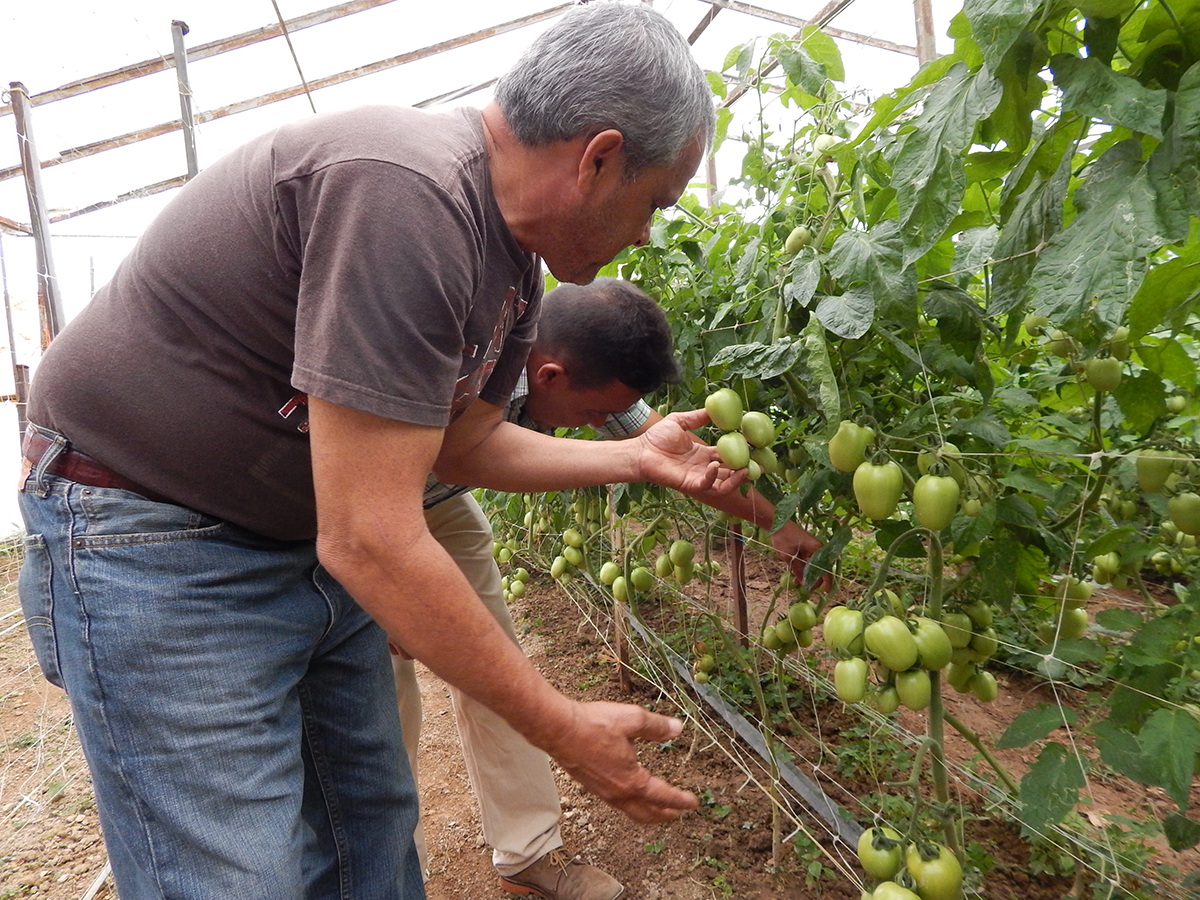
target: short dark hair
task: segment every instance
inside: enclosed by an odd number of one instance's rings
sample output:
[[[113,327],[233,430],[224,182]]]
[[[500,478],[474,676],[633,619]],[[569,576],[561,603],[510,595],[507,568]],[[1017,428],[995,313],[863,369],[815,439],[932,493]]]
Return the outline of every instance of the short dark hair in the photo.
[[[643,5],[596,0],[570,10],[530,46],[511,70],[499,79],[492,95],[519,141],[532,147],[597,133],[612,127],[624,136],[626,175],[633,178],[644,168],[674,164],[698,136],[707,149],[714,135],[716,116],[712,91],[684,36],[661,14]]]
[[[672,332],[664,312],[652,298],[627,281],[615,278],[598,278],[588,285],[562,284],[544,295],[535,345],[539,351],[561,361],[575,385],[582,388],[602,387],[616,380],[643,394],[656,390],[665,383],[677,383],[682,375],[674,355]]]

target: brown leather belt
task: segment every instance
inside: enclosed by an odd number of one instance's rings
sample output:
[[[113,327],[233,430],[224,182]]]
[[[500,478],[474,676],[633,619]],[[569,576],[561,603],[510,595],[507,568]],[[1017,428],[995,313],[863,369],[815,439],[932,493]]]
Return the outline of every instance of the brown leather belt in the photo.
[[[68,445],[55,458],[45,471],[77,483],[95,487],[120,489],[136,493],[155,502],[174,502],[169,499],[121,475],[84,453],[73,449]],[[22,444],[23,455],[33,466],[37,465],[43,456],[56,442],[34,429],[27,429]]]

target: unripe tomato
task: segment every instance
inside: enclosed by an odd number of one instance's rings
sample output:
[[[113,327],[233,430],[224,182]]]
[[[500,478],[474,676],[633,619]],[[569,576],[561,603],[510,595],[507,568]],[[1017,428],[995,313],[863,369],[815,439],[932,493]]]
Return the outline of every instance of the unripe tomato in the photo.
[[[962,454],[954,443],[944,442],[934,450],[925,450],[918,453],[917,465],[920,476],[927,474],[934,463],[941,461],[945,463],[949,474],[959,484],[960,488],[965,485],[966,473],[961,464],[957,461]]]
[[[950,524],[958,507],[960,487],[952,476],[938,476],[926,474],[918,479],[913,490],[913,501],[918,524],[933,531],[940,531]]]
[[[651,590],[654,576],[652,572],[644,566],[638,566],[633,569],[630,574],[630,582],[633,588],[638,591],[643,592]]]
[[[918,894],[892,881],[884,881],[877,886],[872,894],[874,900],[921,900]]]
[[[954,649],[944,628],[935,620],[925,617],[916,617],[915,622],[916,628],[912,635],[919,651],[919,665],[926,670],[940,670],[949,664]]]
[[[752,482],[756,481],[763,475],[763,470],[759,463],[754,459],[750,459],[746,465],[747,479]]]
[[[823,638],[827,646],[836,651],[853,655],[862,652],[864,624],[862,612],[843,606],[834,606],[826,612],[823,625]]]
[[[513,580],[510,584],[508,589],[511,598],[515,599],[519,599],[523,597],[526,591],[526,586],[524,582],[517,580]]]
[[[706,684],[710,682],[710,676],[708,673],[701,671],[695,671],[692,676],[695,683],[700,684]]]
[[[1057,329],[1051,332],[1049,341],[1047,348],[1051,354],[1061,358],[1067,358],[1071,356],[1074,349],[1074,342],[1070,335],[1064,331]]]
[[[909,872],[917,883],[917,892],[922,900],[959,900],[963,877],[962,867],[957,858],[946,846],[936,845],[936,856],[926,860],[916,845],[910,844],[906,850],[905,861]]]
[[[722,434],[716,442],[716,448],[719,456],[726,465],[733,469],[740,469],[747,468],[751,459],[749,445],[742,433],[734,431]]]
[[[622,574],[622,568],[612,561],[606,561],[601,567],[598,578],[604,585],[612,585],[617,577]]]
[[[897,673],[896,678],[896,687],[901,703],[910,710],[918,711],[927,708],[931,699],[931,683],[928,671],[919,668]]]
[[[774,443],[776,432],[775,425],[767,414],[757,411],[748,411],[743,414],[740,424],[740,430],[750,445],[759,448],[767,447]]]
[[[673,542],[670,547],[667,555],[674,566],[681,566],[689,564],[694,560],[695,548],[691,542],[680,539]]]
[[[1023,321],[1023,325],[1027,333],[1034,337],[1038,337],[1042,335],[1045,329],[1050,323],[1049,318],[1043,315],[1036,315],[1031,313],[1025,316]]]
[[[1110,352],[1113,357],[1119,360],[1123,361],[1128,359],[1131,353],[1131,348],[1129,340],[1129,329],[1125,326],[1120,326],[1114,332],[1108,342]]]
[[[969,618],[972,624],[975,628],[985,628],[993,624],[994,618],[994,613],[990,605],[982,600],[975,600],[969,604],[965,605],[962,610]]]
[[[898,872],[902,863],[901,835],[893,829],[885,826],[877,826],[863,830],[857,844],[857,854],[864,871],[871,877],[880,881],[891,880]]]
[[[558,580],[567,570],[569,563],[563,555],[558,555],[552,562],[550,569],[551,577]]]
[[[981,671],[974,674],[968,683],[969,690],[978,699],[983,702],[992,702],[998,697],[998,685],[994,676],[989,672]]]
[[[796,630],[796,635],[797,645],[802,648],[806,648],[812,646],[814,639],[812,629]]]
[[[762,639],[762,643],[765,649],[773,652],[779,650],[784,646],[773,626],[768,625],[764,628]]]
[[[784,250],[789,255],[794,255],[804,248],[810,245],[812,241],[812,233],[810,229],[803,225],[798,225],[791,230],[785,241]]]
[[[674,566],[666,552],[658,556],[655,562],[655,573],[661,578],[667,578],[673,576]]]
[[[903,472],[896,462],[890,460],[881,465],[865,460],[854,470],[853,487],[856,500],[863,515],[874,520],[888,519],[895,511],[903,490]]]
[[[801,601],[791,605],[788,612],[788,617],[795,629],[801,631],[812,628],[817,622],[816,608],[811,601]]]
[[[567,546],[575,548],[582,548],[584,541],[583,535],[577,530],[573,528],[568,528],[563,533],[563,541]]]
[[[862,701],[866,693],[868,673],[868,665],[865,659],[858,657],[854,657],[846,659],[839,660],[835,666],[834,677],[835,689],[839,698],[847,703],[856,703]]]
[[[1056,596],[1063,605],[1069,608],[1081,608],[1086,605],[1091,596],[1093,589],[1091,585],[1076,578],[1068,575],[1059,581],[1056,592]]]
[[[621,602],[628,602],[630,598],[630,594],[627,579],[623,576],[618,576],[614,581],[612,585],[613,594],[615,599]]]
[[[943,614],[942,625],[950,641],[952,648],[959,649],[969,646],[973,630],[973,624],[970,618],[965,613],[957,612]]]
[[[1176,462],[1185,460],[1187,458],[1173,451],[1149,448],[1143,450],[1137,455],[1135,465],[1138,485],[1141,490],[1150,493],[1161,492],[1175,468]]]
[[[971,650],[975,652],[980,659],[986,659],[994,655],[998,647],[998,638],[996,630],[989,626],[983,630],[975,633],[972,637],[970,645]]]
[[[882,713],[889,714],[896,711],[900,704],[900,697],[894,685],[884,685],[869,693],[868,700],[875,709]]]
[[[783,646],[793,646],[797,644],[797,640],[796,633],[789,620],[784,618],[775,623],[773,627]]]
[[[1112,357],[1105,358],[1094,358],[1087,361],[1084,367],[1084,375],[1089,385],[1098,391],[1112,391],[1119,385],[1122,375],[1122,369],[1120,361]]]
[[[918,655],[917,645],[905,622],[896,616],[886,615],[865,627],[864,642],[866,649],[888,668],[896,672],[903,672],[917,663]]]
[[[962,504],[962,509],[965,515],[972,517],[978,516],[982,510],[982,502],[977,498],[971,497],[964,500]]]
[[[1061,615],[1058,626],[1058,634],[1061,639],[1072,640],[1082,637],[1086,631],[1088,623],[1088,616],[1085,609],[1063,609]]]
[[[582,552],[579,548],[572,546],[567,546],[563,548],[563,555],[570,564],[577,567],[583,566],[584,561],[584,557]]]
[[[735,431],[740,427],[743,414],[743,406],[741,398],[732,388],[721,388],[709,395],[705,401],[705,408],[715,426],[724,432],[730,432]]]
[[[874,432],[871,428],[858,425],[848,420],[842,420],[836,433],[829,439],[828,450],[830,460],[835,469],[842,472],[854,472],[865,459],[865,449],[874,440]]]
[[[750,457],[752,462],[758,465],[762,473],[775,476],[779,475],[781,471],[781,466],[775,452],[770,447],[756,447],[750,451]]]
[[[1168,512],[1171,519],[1181,532],[1188,535],[1200,535],[1200,495],[1193,492],[1184,492],[1171,497],[1168,503]]]
[[[959,693],[965,693],[969,691],[969,684],[971,679],[978,671],[973,661],[961,664],[952,662],[946,671],[946,681]]]
[[[676,582],[681,585],[685,585],[691,581],[694,573],[694,566],[690,562],[684,565],[675,565],[673,568],[673,575]]]
[[[1174,414],[1178,414],[1183,412],[1187,405],[1187,398],[1181,395],[1172,395],[1166,399],[1166,407],[1168,411]]]
[[[828,133],[820,133],[814,138],[813,145],[815,151],[819,153],[826,153],[830,151],[841,143],[842,139],[835,135]]]

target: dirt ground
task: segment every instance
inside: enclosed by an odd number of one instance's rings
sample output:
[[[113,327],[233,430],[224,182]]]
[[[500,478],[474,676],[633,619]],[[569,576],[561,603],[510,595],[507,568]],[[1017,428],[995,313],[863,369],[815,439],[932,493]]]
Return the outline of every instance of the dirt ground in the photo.
[[[638,826],[558,775],[567,849],[610,871],[626,884],[629,900],[735,898],[821,898],[858,900],[860,877],[851,847],[830,838],[828,825],[788,798],[781,801],[793,814],[781,818],[781,837],[794,837],[776,862],[772,854],[772,805],[762,786],[770,782],[760,759],[684,692],[664,691],[660,682],[634,677],[632,694],[625,694],[616,676],[610,620],[585,616],[569,596],[542,576],[513,608],[527,653],[563,692],[585,699],[628,700],[687,719],[689,727],[681,738],[663,745],[643,744],[640,757],[653,772],[700,795],[701,809],[665,826]],[[65,696],[40,678],[20,617],[9,567],[0,609],[0,899],[28,896],[64,900],[114,898],[86,769],[71,727]],[[427,892],[430,899],[503,897],[480,834],[445,686],[421,670],[425,720],[421,744],[421,795],[431,857]],[[892,773],[871,767],[875,740],[858,713],[836,703],[814,703],[790,744],[798,768],[821,784],[833,801],[862,820],[861,797],[884,789]],[[978,890],[987,900],[1056,900],[1071,891],[1071,878],[1031,872],[1029,847],[1003,815],[966,791],[957,797],[967,815],[967,838],[989,854],[993,868]],[[1001,672],[1001,700],[987,706],[950,695],[951,711],[982,734],[995,738],[1021,709],[1048,699],[1045,687],[1022,675]],[[1097,827],[1112,819],[1163,816],[1171,806],[1161,793],[1106,777],[1091,781],[1082,814]],[[752,564],[748,582],[752,597],[768,592],[776,575],[770,559]],[[1196,854],[1170,854],[1157,847],[1146,865],[1166,863],[1185,875],[1197,868]],[[953,735],[947,749],[954,763],[983,772],[973,748]],[[1003,752],[1003,761],[1019,779],[1037,747]],[[807,727],[844,750],[811,751],[804,743]],[[924,730],[922,714],[906,713],[902,723],[915,733]],[[1178,885],[1161,893],[1145,889],[1145,896],[1186,896]]]

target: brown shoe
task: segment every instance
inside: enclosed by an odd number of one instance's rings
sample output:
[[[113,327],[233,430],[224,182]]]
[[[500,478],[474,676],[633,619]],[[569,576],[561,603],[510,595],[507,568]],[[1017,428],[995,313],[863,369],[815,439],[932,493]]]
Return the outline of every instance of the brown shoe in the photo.
[[[548,900],[616,900],[624,894],[624,886],[602,870],[584,863],[577,858],[568,859],[562,849],[555,849],[514,875],[501,877],[501,886],[511,894],[530,895]]]

